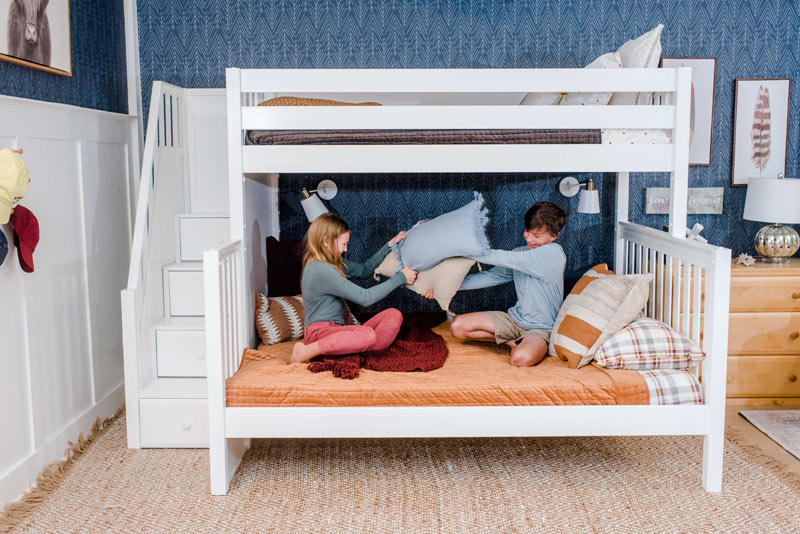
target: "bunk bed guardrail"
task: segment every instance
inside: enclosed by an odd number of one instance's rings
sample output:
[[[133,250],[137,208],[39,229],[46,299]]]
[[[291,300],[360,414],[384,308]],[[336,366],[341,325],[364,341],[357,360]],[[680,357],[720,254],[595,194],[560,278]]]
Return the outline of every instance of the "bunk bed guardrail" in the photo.
[[[185,108],[184,89],[159,81],[153,81],[138,192],[135,220],[127,287],[121,291],[124,366],[126,379],[126,405],[129,412],[138,409],[139,376],[153,375],[155,373],[141,373],[138,367],[155,365],[149,334],[149,327],[164,315],[161,270],[164,265],[175,261],[178,256],[172,229],[174,216],[184,211],[183,151],[184,140],[183,121]],[[138,447],[139,431],[128,431],[129,447]],[[138,424],[138,419],[129,413],[128,424]]]

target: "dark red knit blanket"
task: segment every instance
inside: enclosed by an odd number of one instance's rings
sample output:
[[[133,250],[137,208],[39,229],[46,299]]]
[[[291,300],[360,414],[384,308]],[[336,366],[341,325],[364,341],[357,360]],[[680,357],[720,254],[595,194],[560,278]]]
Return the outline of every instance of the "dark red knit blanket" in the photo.
[[[424,313],[404,314],[403,323],[396,339],[387,349],[380,351],[371,351],[358,354],[335,356],[319,356],[311,360],[307,370],[316,373],[330,371],[337,377],[345,379],[358,378],[361,368],[377,371],[396,372],[430,371],[441,367],[448,355],[448,348],[443,338],[430,329],[447,320],[444,311],[435,313]]]

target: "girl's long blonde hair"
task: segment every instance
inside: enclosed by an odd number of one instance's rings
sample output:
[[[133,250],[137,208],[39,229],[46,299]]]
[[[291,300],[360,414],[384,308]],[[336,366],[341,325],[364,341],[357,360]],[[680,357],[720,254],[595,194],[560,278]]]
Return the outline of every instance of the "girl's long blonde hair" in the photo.
[[[336,246],[336,240],[350,229],[346,222],[338,215],[331,213],[324,213],[316,218],[311,224],[305,236],[305,251],[303,261],[304,268],[310,260],[330,264],[345,277],[343,259]],[[329,246],[325,246],[326,240]]]

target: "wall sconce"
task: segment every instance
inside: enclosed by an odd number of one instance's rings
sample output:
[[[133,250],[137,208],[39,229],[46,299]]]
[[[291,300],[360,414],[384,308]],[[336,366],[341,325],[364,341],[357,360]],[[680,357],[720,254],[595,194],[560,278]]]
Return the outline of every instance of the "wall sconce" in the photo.
[[[301,191],[301,205],[310,223],[320,215],[329,211],[323,203],[320,197],[326,200],[330,200],[335,197],[338,192],[338,188],[334,181],[325,179],[318,184],[317,189],[309,191],[304,188]]]
[[[580,191],[579,203],[577,211],[580,213],[595,214],[600,214],[599,203],[599,192],[595,188],[594,182],[590,179],[583,183],[578,182],[576,178],[569,176],[562,179],[559,183],[559,191],[566,197],[573,197]],[[584,190],[580,190],[582,186],[586,186]]]

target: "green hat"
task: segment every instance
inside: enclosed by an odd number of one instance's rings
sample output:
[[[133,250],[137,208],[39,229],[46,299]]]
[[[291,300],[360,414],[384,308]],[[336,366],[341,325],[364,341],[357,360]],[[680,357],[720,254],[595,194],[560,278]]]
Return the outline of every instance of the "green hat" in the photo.
[[[6,148],[0,149],[0,224],[4,224],[8,223],[10,215],[15,204],[24,197],[28,189],[29,177],[26,165],[20,156],[15,152]]]

